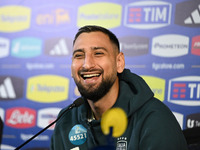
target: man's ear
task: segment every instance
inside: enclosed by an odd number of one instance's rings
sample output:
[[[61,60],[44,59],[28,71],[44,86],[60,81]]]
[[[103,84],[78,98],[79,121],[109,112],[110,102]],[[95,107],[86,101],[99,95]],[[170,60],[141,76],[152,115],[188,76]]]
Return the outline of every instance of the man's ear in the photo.
[[[117,63],[117,71],[118,73],[122,73],[125,67],[125,62],[124,55],[121,51],[117,56],[117,61],[116,59]]]

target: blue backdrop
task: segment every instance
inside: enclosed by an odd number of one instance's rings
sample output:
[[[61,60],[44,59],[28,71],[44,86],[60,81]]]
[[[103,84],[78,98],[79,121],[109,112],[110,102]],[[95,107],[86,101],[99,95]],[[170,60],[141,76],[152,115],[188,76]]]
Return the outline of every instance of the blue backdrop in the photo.
[[[31,137],[54,120],[60,110],[73,102],[80,95],[71,77],[70,65],[71,63],[72,42],[75,34],[80,26],[91,24],[100,25],[109,29],[115,33],[120,41],[121,51],[125,53],[126,67],[133,72],[143,77],[154,92],[156,97],[158,98],[170,108],[176,117],[182,129],[200,127],[200,0],[150,0],[146,1],[142,0],[101,0],[103,1],[79,0],[70,1],[64,0],[5,0],[0,0],[0,115],[4,123],[3,136],[1,149],[13,149],[21,144]],[[21,149],[48,149],[53,129],[52,127],[46,131]]]

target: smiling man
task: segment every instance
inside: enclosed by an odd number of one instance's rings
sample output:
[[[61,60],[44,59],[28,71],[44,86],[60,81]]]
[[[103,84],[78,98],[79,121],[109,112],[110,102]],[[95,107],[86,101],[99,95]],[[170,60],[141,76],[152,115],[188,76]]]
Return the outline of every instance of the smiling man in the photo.
[[[71,71],[72,69],[72,76],[82,96],[87,99],[91,107],[93,112],[97,120],[101,118],[103,112],[112,107],[117,99],[119,88],[119,83],[118,79],[117,74],[122,72],[124,68],[124,58],[123,53],[119,53],[119,44],[112,43],[108,36],[105,33],[97,31],[99,32],[83,33],[81,34],[75,39],[74,46]]]
[[[153,93],[143,79],[126,69],[125,68],[125,62],[123,53],[119,49],[119,43],[117,38],[113,33],[106,29],[98,26],[87,26],[80,28],[74,39],[73,46],[73,52],[71,69],[72,75],[81,95],[84,100],[84,104],[67,112],[57,123],[52,137],[51,146],[51,150],[88,150],[100,145],[104,145],[108,142],[101,130],[100,123],[103,113],[110,109],[110,108],[119,107],[126,112],[128,119],[128,125],[126,130],[122,136],[115,140],[116,149],[131,150],[186,150],[187,148],[186,142],[178,123],[170,110],[161,102],[155,98]],[[122,148],[120,144],[122,138],[124,143]],[[68,108],[68,107],[61,111],[61,113]]]

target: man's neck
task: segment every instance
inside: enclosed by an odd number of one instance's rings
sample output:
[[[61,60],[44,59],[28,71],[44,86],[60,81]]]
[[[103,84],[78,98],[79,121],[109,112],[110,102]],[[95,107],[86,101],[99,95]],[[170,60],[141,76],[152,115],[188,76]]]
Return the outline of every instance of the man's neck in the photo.
[[[98,100],[99,101],[93,102],[92,100],[88,100],[88,102],[94,115],[96,120],[99,120],[105,111],[106,111],[112,107],[115,103],[117,99],[119,91],[119,83],[118,78],[115,83],[113,85],[110,90],[105,96]]]

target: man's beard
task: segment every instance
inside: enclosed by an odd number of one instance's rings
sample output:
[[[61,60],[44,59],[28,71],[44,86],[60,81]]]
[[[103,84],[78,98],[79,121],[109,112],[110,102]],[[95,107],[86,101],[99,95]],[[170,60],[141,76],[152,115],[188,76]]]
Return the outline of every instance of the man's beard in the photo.
[[[94,102],[98,101],[100,99],[107,94],[114,83],[116,79],[116,76],[112,76],[112,75],[106,79],[102,78],[102,82],[101,83],[98,87],[94,89],[92,85],[89,87],[85,88],[80,82],[76,82],[76,79],[75,82],[81,95],[85,98],[93,101]]]

